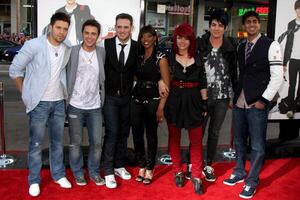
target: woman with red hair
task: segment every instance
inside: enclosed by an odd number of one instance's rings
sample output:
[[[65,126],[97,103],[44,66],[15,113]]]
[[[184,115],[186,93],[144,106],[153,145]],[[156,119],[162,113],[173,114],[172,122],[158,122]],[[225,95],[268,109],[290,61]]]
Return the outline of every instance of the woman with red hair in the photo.
[[[184,183],[184,172],[181,163],[180,149],[181,129],[186,129],[188,132],[190,143],[190,155],[192,167],[192,180],[194,187],[195,193],[199,194],[203,194],[202,180],[200,179],[203,159],[202,158],[202,141],[204,117],[207,113],[207,89],[206,76],[203,62],[198,54],[196,54],[196,46],[195,35],[192,27],[188,24],[181,24],[175,29],[173,39],[173,53],[169,56],[169,61],[172,73],[172,77],[170,93],[165,108],[165,116],[167,120],[169,133],[169,152],[171,156],[173,164],[173,169],[175,177],[175,183],[177,187],[183,187]]]

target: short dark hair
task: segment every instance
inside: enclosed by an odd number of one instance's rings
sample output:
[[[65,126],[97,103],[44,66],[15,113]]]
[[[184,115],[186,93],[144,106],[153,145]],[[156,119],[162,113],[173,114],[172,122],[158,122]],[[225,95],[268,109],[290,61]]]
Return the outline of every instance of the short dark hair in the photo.
[[[294,6],[295,11],[296,9],[300,8],[300,0],[296,0]]]
[[[212,21],[215,20],[219,22],[224,25],[225,29],[228,25],[229,18],[227,13],[223,10],[215,10],[215,12],[214,10],[210,16],[209,22],[209,26],[211,26]]]
[[[126,13],[121,13],[116,16],[116,21],[115,19],[116,23],[118,19],[128,19],[130,21],[130,25],[134,24],[133,23],[133,19],[131,15]]]
[[[56,21],[62,21],[67,22],[70,26],[70,19],[69,15],[66,14],[62,12],[58,12],[54,14],[53,14],[50,20],[50,25],[54,26],[52,25],[54,25]]]
[[[258,21],[260,24],[260,18],[258,13],[254,11],[249,11],[245,13],[242,17],[242,24],[244,25],[247,18],[251,17],[255,17]]]
[[[96,27],[98,31],[98,35],[100,35],[101,30],[101,26],[100,24],[97,20],[93,19],[88,19],[90,20],[86,20],[82,26],[82,34],[83,32],[85,27],[87,26],[91,26]]]

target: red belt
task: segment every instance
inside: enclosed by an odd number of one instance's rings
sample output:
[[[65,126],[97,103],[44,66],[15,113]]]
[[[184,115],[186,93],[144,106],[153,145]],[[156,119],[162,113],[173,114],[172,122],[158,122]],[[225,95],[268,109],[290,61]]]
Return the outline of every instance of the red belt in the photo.
[[[181,88],[194,88],[199,87],[200,83],[199,85],[199,82],[187,82],[180,80],[172,80],[171,82],[171,86]]]

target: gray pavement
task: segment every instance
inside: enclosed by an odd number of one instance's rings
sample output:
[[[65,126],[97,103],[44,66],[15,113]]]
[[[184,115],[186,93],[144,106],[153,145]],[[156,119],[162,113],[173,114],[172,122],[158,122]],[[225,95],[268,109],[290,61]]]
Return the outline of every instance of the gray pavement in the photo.
[[[5,92],[4,97],[4,126],[6,142],[6,147],[7,151],[27,151],[28,143],[28,120],[27,116],[25,112],[25,108],[21,100],[19,92],[15,88],[13,84],[8,75],[8,69],[9,65],[7,64],[0,63],[0,81],[4,83]],[[220,132],[219,147],[229,146],[230,141],[231,119],[231,110],[228,110],[226,117]],[[167,148],[168,140],[168,133],[166,123],[161,123],[158,128],[158,137],[159,147]],[[279,131],[279,127],[278,123],[268,123],[267,139],[277,138]],[[188,146],[188,138],[186,132],[187,131],[183,131],[182,138],[182,146]],[[67,129],[66,127],[64,142],[67,147],[69,142]],[[84,145],[88,145],[87,133],[85,134],[84,141]],[[129,147],[133,147],[131,134],[128,143]],[[48,147],[48,136],[45,137],[44,147]],[[206,133],[203,142],[205,143],[207,134]]]

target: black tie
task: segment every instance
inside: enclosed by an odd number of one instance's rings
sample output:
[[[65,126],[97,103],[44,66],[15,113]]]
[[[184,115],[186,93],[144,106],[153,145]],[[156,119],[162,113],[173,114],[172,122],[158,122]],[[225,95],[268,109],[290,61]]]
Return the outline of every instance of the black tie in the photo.
[[[297,24],[294,30],[294,33],[298,31],[300,27],[300,25]]]
[[[123,44],[119,43],[120,47],[121,45],[121,50],[119,54],[119,62],[121,67],[124,67],[125,56],[124,49],[127,44]]]
[[[249,58],[251,51],[251,47],[252,49],[253,43],[252,42],[248,42],[247,45],[245,53],[245,61],[247,64],[247,59]]]

